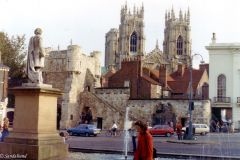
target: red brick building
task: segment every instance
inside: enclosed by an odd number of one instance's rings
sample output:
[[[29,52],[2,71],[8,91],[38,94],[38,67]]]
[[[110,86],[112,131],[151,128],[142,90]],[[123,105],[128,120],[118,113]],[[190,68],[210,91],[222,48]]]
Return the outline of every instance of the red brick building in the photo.
[[[179,64],[177,70],[169,75],[165,66],[161,65],[158,70],[150,70],[147,68],[142,67],[142,62],[140,57],[136,58],[126,59],[121,63],[121,69],[114,74],[108,77],[108,88],[117,88],[130,87],[130,99],[143,99],[166,98],[174,98],[178,99],[181,98],[185,99],[188,98],[190,74],[190,70],[183,65]],[[203,68],[201,66],[199,70],[195,69],[192,70],[192,76],[193,84],[192,82],[193,90],[193,98],[202,99],[208,99],[208,77],[207,70],[204,68],[208,66],[206,64]]]

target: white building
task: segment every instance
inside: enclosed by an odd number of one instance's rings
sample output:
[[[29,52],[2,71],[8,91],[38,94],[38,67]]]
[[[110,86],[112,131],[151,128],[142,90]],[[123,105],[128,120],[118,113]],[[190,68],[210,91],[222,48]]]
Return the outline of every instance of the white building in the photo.
[[[212,102],[211,107],[212,105],[212,119],[226,121],[232,121],[234,129],[240,129],[240,71],[240,43],[216,43],[215,33],[213,33],[212,42],[206,48],[209,52],[209,97]]]

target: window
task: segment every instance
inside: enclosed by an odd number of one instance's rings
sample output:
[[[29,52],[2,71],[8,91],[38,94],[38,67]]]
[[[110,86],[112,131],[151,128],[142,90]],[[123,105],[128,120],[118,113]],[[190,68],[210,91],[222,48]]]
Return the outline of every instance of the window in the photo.
[[[130,38],[130,52],[137,52],[137,36],[136,32],[133,32]]]
[[[130,81],[124,81],[124,87],[129,87],[130,85]]]
[[[180,35],[177,40],[177,55],[182,55],[183,51],[183,39],[181,35]]]
[[[226,79],[225,75],[222,74],[218,76],[217,89],[217,97],[226,97]]]

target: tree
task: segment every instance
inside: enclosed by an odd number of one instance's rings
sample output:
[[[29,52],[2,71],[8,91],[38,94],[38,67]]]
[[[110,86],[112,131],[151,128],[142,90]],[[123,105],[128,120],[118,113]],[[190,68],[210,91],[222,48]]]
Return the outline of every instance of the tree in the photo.
[[[2,55],[1,56],[2,61],[0,62],[2,63],[10,68],[9,75],[9,77],[14,78],[22,78],[26,75],[24,73],[25,61],[26,54],[27,52],[25,46],[25,35],[21,36],[17,35],[18,36],[12,36],[10,39],[9,37],[6,33],[2,32],[0,32],[0,50]]]

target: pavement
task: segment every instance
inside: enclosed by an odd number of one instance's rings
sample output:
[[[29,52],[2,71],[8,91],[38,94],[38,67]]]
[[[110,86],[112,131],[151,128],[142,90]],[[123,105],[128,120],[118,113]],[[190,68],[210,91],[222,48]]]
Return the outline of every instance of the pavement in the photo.
[[[207,160],[210,159],[219,160],[217,159],[232,160],[240,160],[240,133],[236,134],[209,134],[205,136],[197,136],[197,140],[177,140],[177,136],[167,137],[154,137],[154,146],[157,150],[157,154],[161,157],[174,158],[201,159]],[[67,142],[69,145],[69,150],[73,152],[101,153],[118,154],[123,154],[124,149],[123,148],[124,144],[123,142],[124,136],[118,137],[107,137],[103,134],[96,137],[79,137],[75,136],[68,139]],[[130,140],[129,143],[129,154],[132,154],[132,145]]]

